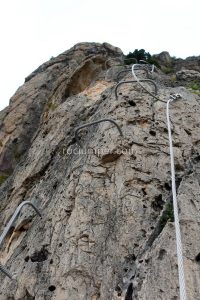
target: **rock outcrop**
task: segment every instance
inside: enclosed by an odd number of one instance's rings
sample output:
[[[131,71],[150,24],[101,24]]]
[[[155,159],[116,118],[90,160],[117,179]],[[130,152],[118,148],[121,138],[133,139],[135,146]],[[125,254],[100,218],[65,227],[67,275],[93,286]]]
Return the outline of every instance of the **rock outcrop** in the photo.
[[[166,120],[166,103],[155,101],[149,94],[142,92],[137,85],[121,85],[117,101],[113,90],[116,83],[116,74],[124,67],[112,65],[107,71],[105,64],[106,60],[111,58],[118,63],[123,54],[120,49],[107,44],[81,43],[44,64],[26,78],[25,83],[12,98],[9,107],[0,114],[0,175],[2,179],[0,187],[0,227],[2,231],[18,205],[25,200],[33,202],[42,213],[42,220],[30,208],[24,208],[14,227],[3,244],[0,254],[0,262],[8,268],[13,275],[13,281],[0,272],[0,300],[123,300],[136,300],[179,299],[177,263],[171,189],[170,161]],[[189,300],[200,298],[200,239],[199,235],[200,187],[200,100],[199,96],[177,82],[174,88],[172,79],[158,71],[154,78],[158,83],[160,100],[167,101],[171,93],[182,93],[182,99],[172,102],[170,106],[173,134],[177,186],[187,291]],[[118,123],[123,133],[123,138],[118,132],[115,126],[109,122],[101,123],[80,131],[78,136],[83,146],[82,151],[74,137],[75,127],[104,118],[110,118]]]
[[[159,64],[160,65],[167,66],[171,65],[173,60],[169,53],[170,52],[164,51],[163,52],[159,53],[161,54],[155,55],[154,56],[157,60]]]
[[[176,76],[178,80],[191,81],[196,81],[200,82],[200,72],[193,70],[182,69],[182,70],[177,72],[176,75]]]
[[[185,59],[186,60],[182,59],[174,59],[175,67],[176,65],[176,70],[178,71],[182,69],[194,70],[200,72],[200,56],[196,57],[192,56]]]

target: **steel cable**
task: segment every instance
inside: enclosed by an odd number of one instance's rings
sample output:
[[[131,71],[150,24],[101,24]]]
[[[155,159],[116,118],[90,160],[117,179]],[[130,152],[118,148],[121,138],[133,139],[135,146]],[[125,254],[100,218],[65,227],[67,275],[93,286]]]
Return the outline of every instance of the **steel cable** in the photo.
[[[160,101],[165,103],[166,102],[160,99],[158,99],[160,98],[156,96],[147,89],[144,86],[140,81],[136,75],[135,72],[135,68],[140,66],[140,64],[134,64],[132,67],[132,73],[135,79],[142,88],[153,97],[157,100],[155,101]]]
[[[173,200],[174,218],[175,223],[176,243],[177,252],[178,268],[179,285],[180,295],[180,300],[187,300],[186,288],[185,279],[184,269],[183,256],[182,246],[181,235],[179,217],[178,210],[178,206],[176,192],[175,172],[174,159],[173,147],[171,131],[171,126],[169,112],[169,103],[172,101],[177,99],[181,97],[179,94],[174,94],[176,95],[171,95],[170,98],[167,102],[166,111],[169,140],[170,154],[171,167],[172,189]],[[132,67],[132,73],[135,79],[143,89],[144,89],[153,97],[158,101],[161,101],[165,103],[165,101],[161,100],[156,96],[150,92],[142,85],[140,81],[137,77],[134,71],[135,67],[139,66],[135,63]]]
[[[183,259],[182,246],[181,238],[180,225],[178,212],[178,208],[176,192],[175,172],[174,161],[173,145],[172,140],[170,120],[169,111],[169,103],[174,100],[179,96],[180,98],[180,95],[174,95],[176,96],[171,96],[171,97],[167,102],[167,107],[166,111],[167,119],[168,130],[169,140],[170,151],[171,167],[172,188],[173,201],[174,217],[175,224],[176,240],[177,253],[178,265],[179,282],[180,292],[180,300],[185,300],[187,299],[186,292],[185,280],[184,271]]]

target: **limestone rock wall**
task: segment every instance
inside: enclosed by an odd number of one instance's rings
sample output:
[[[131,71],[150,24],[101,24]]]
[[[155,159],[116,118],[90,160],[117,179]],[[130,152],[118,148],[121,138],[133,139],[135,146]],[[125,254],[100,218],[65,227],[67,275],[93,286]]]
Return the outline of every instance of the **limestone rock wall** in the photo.
[[[13,282],[0,272],[0,300],[132,300],[179,299],[177,264],[171,193],[170,161],[166,120],[166,104],[158,101],[152,105],[153,97],[141,91],[137,85],[122,85],[119,90],[118,100],[115,99],[114,90],[116,75],[122,68],[114,66],[106,71],[105,62],[108,58],[116,59],[123,55],[119,49],[108,44],[82,43],[44,64],[26,78],[26,83],[14,94],[8,109],[0,113],[0,138],[1,142],[0,173],[10,175],[0,186],[0,227],[2,231],[17,206],[24,200],[32,201],[42,211],[42,220],[30,209],[25,207],[15,225],[16,229],[27,217],[31,221],[25,229],[7,237],[0,252],[0,262],[10,270],[14,278]],[[200,105],[200,98],[183,87],[166,87],[164,79],[158,73],[154,75],[158,83],[160,99],[167,101],[171,93],[181,93],[183,98],[170,105],[177,176],[177,192],[179,204],[187,290],[189,300],[200,298],[200,254],[199,221],[200,199],[199,187],[200,183],[200,125],[199,121]],[[81,131],[79,135],[84,151],[81,152],[74,136],[76,126],[104,118],[110,118],[116,121],[124,133],[122,138],[114,125],[108,122],[98,124]]]

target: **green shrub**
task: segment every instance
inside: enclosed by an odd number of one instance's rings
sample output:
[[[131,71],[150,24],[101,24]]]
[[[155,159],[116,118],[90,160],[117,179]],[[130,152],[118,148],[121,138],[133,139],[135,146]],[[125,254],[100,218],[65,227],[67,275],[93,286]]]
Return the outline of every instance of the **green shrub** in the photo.
[[[188,89],[192,92],[198,95],[200,95],[200,84],[198,82],[194,81],[189,84],[188,85]]]
[[[165,211],[164,211],[162,216],[160,220],[160,228],[161,226],[162,230],[168,221],[173,222],[174,222],[174,216],[173,203],[169,202],[166,205]]]
[[[166,74],[170,74],[175,73],[175,70],[173,66],[169,65],[170,66],[166,66],[162,67],[162,71]]]
[[[9,176],[10,175],[5,174],[1,174],[0,177],[0,185],[4,183],[6,181]]]
[[[193,90],[197,91],[198,89],[200,92],[200,84],[194,81],[194,83],[193,81],[190,85],[189,83],[189,87]]]
[[[47,104],[48,110],[54,111],[58,106],[57,104],[50,102]]]
[[[192,91],[195,95],[196,94],[200,96],[200,91],[198,90],[194,90]]]
[[[129,52],[129,54],[125,56],[125,63],[126,65],[133,64],[133,60],[131,60],[131,58],[135,58],[138,62],[138,64],[140,60],[144,60],[149,63],[152,64],[153,64],[158,67],[160,67],[158,63],[158,62],[155,57],[154,57],[148,52],[147,52],[143,49],[137,50],[139,49],[135,49],[134,52]]]

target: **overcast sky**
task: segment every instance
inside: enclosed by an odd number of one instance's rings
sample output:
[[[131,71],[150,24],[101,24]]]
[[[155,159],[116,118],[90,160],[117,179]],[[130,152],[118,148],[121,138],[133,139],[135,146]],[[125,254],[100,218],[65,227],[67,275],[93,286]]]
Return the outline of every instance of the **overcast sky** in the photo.
[[[0,71],[0,109],[3,109],[9,102],[10,97],[12,96],[19,86],[23,84],[24,78],[41,64],[50,59],[51,56],[55,56],[68,49],[78,42],[90,41],[95,42],[108,42],[121,48],[125,54],[137,48],[139,49],[143,48],[152,54],[159,53],[164,50],[169,51],[172,56],[180,57],[184,58],[188,56],[196,55],[200,55],[199,44],[199,22],[200,0],[169,0],[165,1],[159,0],[141,0],[143,1],[125,0],[122,1],[114,0],[6,0],[1,0],[0,5],[0,36],[1,40],[0,55],[1,60]]]

